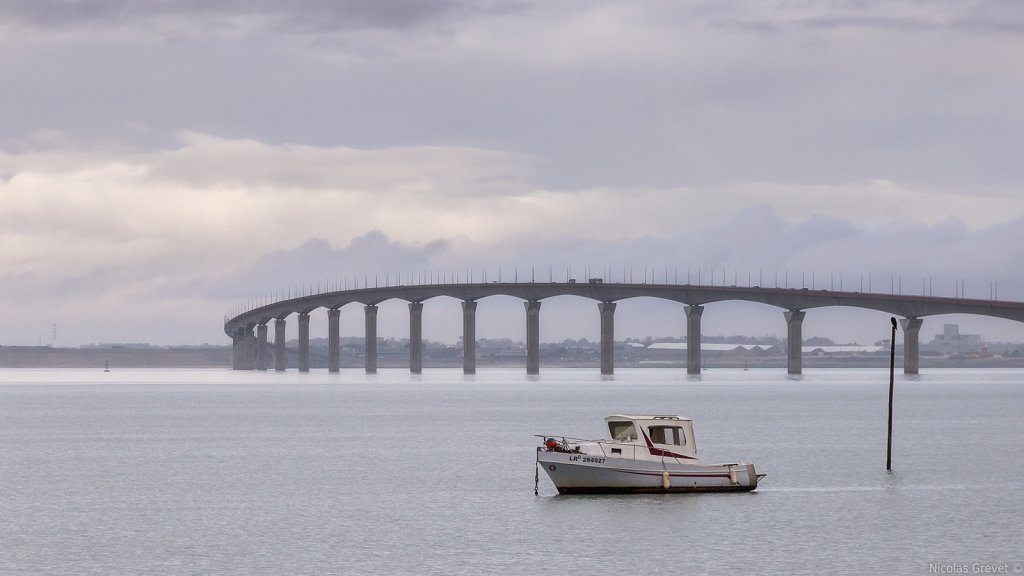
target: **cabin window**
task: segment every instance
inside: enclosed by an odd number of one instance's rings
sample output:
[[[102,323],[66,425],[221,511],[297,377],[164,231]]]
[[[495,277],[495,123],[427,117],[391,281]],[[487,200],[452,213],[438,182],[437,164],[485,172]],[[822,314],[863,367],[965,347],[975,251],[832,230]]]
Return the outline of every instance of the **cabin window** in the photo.
[[[611,421],[609,424],[610,435],[613,440],[628,441],[638,437],[634,424],[629,421]]]
[[[651,442],[658,444],[686,445],[685,435],[682,428],[677,426],[650,426],[648,430]]]

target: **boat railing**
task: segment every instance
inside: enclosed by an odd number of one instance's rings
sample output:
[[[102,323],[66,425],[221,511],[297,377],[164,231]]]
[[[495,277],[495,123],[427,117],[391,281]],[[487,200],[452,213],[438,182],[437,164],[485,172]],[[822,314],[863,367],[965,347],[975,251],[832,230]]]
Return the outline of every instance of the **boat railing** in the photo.
[[[535,435],[537,437],[542,439],[548,450],[567,452],[579,452],[578,447],[574,449],[571,444],[590,443],[596,442],[598,441],[561,435],[547,434]],[[555,446],[547,446],[547,439],[555,439],[559,443]]]
[[[638,444],[634,442],[630,442],[613,440],[602,440],[600,444],[602,451],[607,455],[605,451],[605,445],[611,446],[613,451],[616,450],[620,450],[620,454],[612,454],[623,458],[627,457],[625,451],[629,451],[631,459],[636,460],[638,456],[636,452],[639,447],[646,451],[648,446]]]
[[[578,446],[574,449],[573,444],[589,443],[598,445],[603,455],[607,457],[613,456],[626,458],[626,451],[628,448],[631,459],[636,460],[636,450],[640,448],[647,450],[647,446],[638,444],[634,441],[626,441],[612,440],[604,438],[600,439],[589,439],[560,435],[534,435],[542,439],[554,438],[559,440],[558,446],[554,448],[548,448],[556,451],[571,452],[578,452]],[[618,454],[609,454],[605,446],[610,446],[613,450],[617,449],[622,452]]]

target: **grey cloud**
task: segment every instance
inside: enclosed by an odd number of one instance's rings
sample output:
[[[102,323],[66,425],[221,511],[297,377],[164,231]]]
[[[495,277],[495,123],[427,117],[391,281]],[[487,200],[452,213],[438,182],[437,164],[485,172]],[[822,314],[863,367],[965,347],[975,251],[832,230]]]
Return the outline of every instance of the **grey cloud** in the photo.
[[[357,28],[407,28],[438,21],[442,22],[470,18],[483,13],[504,11],[514,9],[514,3],[501,4],[497,2],[476,0],[349,0],[342,2],[327,0],[308,0],[307,6],[294,7],[279,19],[281,28],[302,32],[325,32]],[[269,2],[270,7],[279,6],[277,2]]]
[[[1006,186],[1021,181],[1021,164],[1013,153],[1022,146],[1017,59],[995,40],[959,49],[946,29],[913,36],[927,45],[903,51],[907,41],[901,32],[887,29],[871,42],[859,42],[861,32],[809,34],[789,23],[812,17],[804,9],[778,15],[736,7],[696,13],[696,22],[685,21],[686,10],[674,9],[660,23],[688,41],[707,67],[666,49],[664,58],[547,68],[512,55],[465,51],[453,46],[415,58],[404,57],[419,39],[415,34],[346,39],[349,57],[339,66],[324,55],[332,51],[299,41],[284,45],[271,33],[229,42],[191,38],[174,45],[111,41],[39,46],[27,41],[3,65],[6,89],[0,92],[0,108],[9,111],[0,130],[0,143],[45,128],[56,128],[91,139],[152,143],[162,135],[183,130],[264,141],[363,148],[426,145],[479,147],[520,152],[544,160],[532,184],[547,188],[622,186],[698,186],[751,181],[834,183],[876,178],[951,186]],[[271,14],[278,26],[320,25],[345,13],[310,1],[286,10],[257,2],[252,14]],[[770,38],[739,38],[732,34],[692,34],[700,23],[729,18],[783,28]],[[161,3],[159,10],[210,14],[249,10],[237,3]],[[963,10],[954,5],[951,13],[994,24],[1014,21],[1008,9]],[[818,18],[887,17],[882,4],[869,3],[865,10],[843,7]],[[439,19],[464,12],[459,3],[428,3]],[[393,58],[361,58],[350,54],[397,47]],[[0,13],[12,19],[38,3],[23,0]],[[380,23],[403,5],[386,3],[371,10]],[[112,15],[133,2],[96,2]],[[803,44],[808,35],[823,38],[823,46],[808,51]],[[907,4],[909,16],[928,13],[928,4]],[[511,32],[528,34],[531,18],[523,18]],[[468,11],[498,9],[498,5],[466,4]],[[545,22],[540,27],[549,33],[561,24]],[[159,9],[145,6],[137,9],[144,16]]]
[[[375,280],[383,285],[387,278],[392,282],[398,274],[405,275],[432,265],[435,259],[451,252],[450,242],[443,240],[437,240],[421,245],[412,245],[394,241],[381,232],[375,230],[356,238],[347,247],[335,248],[323,239],[311,239],[294,248],[264,254],[242,271],[230,274],[212,283],[207,292],[212,297],[243,298],[281,290],[307,289],[318,286],[324,290],[338,282],[342,285],[368,282],[372,286]]]
[[[38,299],[73,300],[114,292],[126,286],[136,285],[147,286],[139,297],[154,300],[173,299],[186,295],[202,298],[239,300],[281,289],[288,290],[320,285],[325,290],[328,282],[346,281],[353,285],[357,274],[360,285],[367,277],[372,286],[375,273],[383,285],[387,273],[393,279],[399,272],[403,275],[437,265],[437,259],[450,254],[452,249],[448,240],[436,240],[420,245],[405,244],[391,239],[379,231],[372,231],[356,238],[346,247],[336,249],[323,239],[313,238],[293,248],[271,252],[258,257],[254,262],[235,271],[226,271],[220,277],[210,273],[205,277],[196,274],[190,261],[182,255],[175,255],[137,264],[100,264],[81,274],[67,275],[54,283],[52,276],[29,271],[0,271],[0,279],[8,295],[22,301],[34,301]]]
[[[847,29],[852,28],[898,31],[930,30],[945,27],[944,23],[926,18],[896,17],[834,14],[814,17],[786,19],[759,19],[728,17],[711,19],[708,23],[714,27],[761,34],[777,34],[792,29],[817,30]]]
[[[295,0],[287,2],[272,0],[183,0],[165,1],[133,0],[92,0],[84,2],[72,2],[57,0],[8,0],[0,10],[0,21],[44,29],[73,29],[79,27],[107,27],[125,25],[167,17],[193,19],[211,24],[229,27],[233,18],[255,18],[264,21],[267,27],[296,32],[317,32],[371,28],[409,28],[429,22],[461,18],[484,12],[509,9],[515,4],[481,0]]]
[[[192,272],[187,262],[171,259],[133,265],[102,265],[82,273],[65,275],[56,282],[51,274],[40,272],[0,272],[0,280],[10,301],[25,306],[48,308],[59,305],[82,305],[86,307],[103,306],[95,301],[98,294],[107,297],[122,291],[132,293],[132,297],[145,302],[154,302],[202,295],[204,286],[208,281]]]
[[[978,34],[1004,34],[1019,35],[1024,34],[1024,13],[1020,12],[1003,17],[994,15],[969,15],[956,19],[953,23],[954,27],[961,30]]]
[[[793,4],[780,3],[775,11],[759,13],[755,10],[741,9],[723,12],[715,11],[708,14],[707,22],[710,26],[757,33],[779,33],[789,29],[815,30],[856,29],[909,32],[951,29],[980,34],[999,33],[1017,34],[1024,30],[1024,10],[1019,3],[994,0],[980,0],[969,2],[954,0],[864,1],[852,1],[811,4],[797,9]]]
[[[849,28],[886,29],[902,31],[923,30],[933,29],[942,25],[930,19],[918,18],[876,16],[878,17],[845,15],[828,17],[809,18],[798,21],[799,25],[808,28],[832,29]]]
[[[1009,2],[994,0],[988,0],[969,3],[960,3],[963,11],[951,20],[954,27],[967,31],[983,34],[1000,33],[1019,34],[1024,32],[1024,6],[1019,2]]]
[[[659,281],[691,278],[696,283],[699,273],[706,284],[713,270],[717,282],[731,282],[774,285],[776,272],[781,286],[788,270],[791,287],[816,280],[818,289],[833,281],[837,290],[842,276],[847,289],[858,289],[860,280],[874,279],[873,290],[888,290],[890,279],[902,279],[907,291],[918,290],[927,279],[944,295],[954,296],[956,282],[961,278],[971,278],[971,297],[986,298],[988,282],[998,282],[1000,298],[1024,300],[1024,281],[1019,276],[1020,263],[1024,257],[1024,218],[980,230],[971,230],[961,221],[952,219],[932,225],[910,222],[905,226],[872,228],[835,217],[814,216],[795,223],[785,223],[770,206],[756,206],[737,212],[719,224],[689,230],[670,237],[645,237],[627,241],[583,241],[577,238],[518,239],[489,247],[485,256],[472,263],[475,267],[490,266],[492,273],[502,263],[507,271],[517,264],[522,271],[534,268],[545,281],[551,269],[556,279],[564,277],[567,266],[571,265],[574,276],[583,277],[585,267],[598,275],[610,273],[610,279],[618,281],[632,269],[634,280],[641,278],[645,266]],[[948,264],[958,262],[955,272]]]
[[[796,253],[808,246],[820,245],[856,237],[860,235],[858,231],[848,221],[833,217],[815,216],[798,224],[792,228],[786,238],[787,244],[786,248],[792,253]]]

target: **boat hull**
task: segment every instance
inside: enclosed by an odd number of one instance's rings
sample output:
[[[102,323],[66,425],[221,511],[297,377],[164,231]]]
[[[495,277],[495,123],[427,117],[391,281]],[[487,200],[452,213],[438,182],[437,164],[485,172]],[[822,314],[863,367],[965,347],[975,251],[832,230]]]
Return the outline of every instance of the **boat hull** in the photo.
[[[568,452],[540,450],[537,458],[540,466],[544,469],[559,492],[563,494],[606,493],[677,493],[700,492],[742,492],[757,489],[758,477],[752,464],[716,464],[688,463],[676,459],[656,460],[640,460],[610,457],[596,457],[591,455]]]

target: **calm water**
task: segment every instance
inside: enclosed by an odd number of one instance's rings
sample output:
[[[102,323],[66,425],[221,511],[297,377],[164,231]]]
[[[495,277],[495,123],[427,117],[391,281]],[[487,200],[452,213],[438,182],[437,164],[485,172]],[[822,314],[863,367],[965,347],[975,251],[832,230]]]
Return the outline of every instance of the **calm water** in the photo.
[[[1024,371],[936,371],[911,381],[897,375],[894,473],[885,472],[887,371],[826,370],[792,380],[777,371],[710,371],[695,381],[677,371],[644,369],[604,379],[593,370],[550,370],[533,379],[517,371],[487,371],[469,378],[456,371],[431,371],[418,378],[403,371],[288,374],[217,371],[0,371],[0,574],[483,574],[878,573],[931,574],[937,566],[1008,563],[1010,574],[1024,559]],[[534,496],[534,433],[601,437],[603,416],[618,412],[680,413],[694,418],[699,451],[707,459],[752,461],[767,477],[755,493],[651,496],[559,496],[541,471],[540,496]]]

